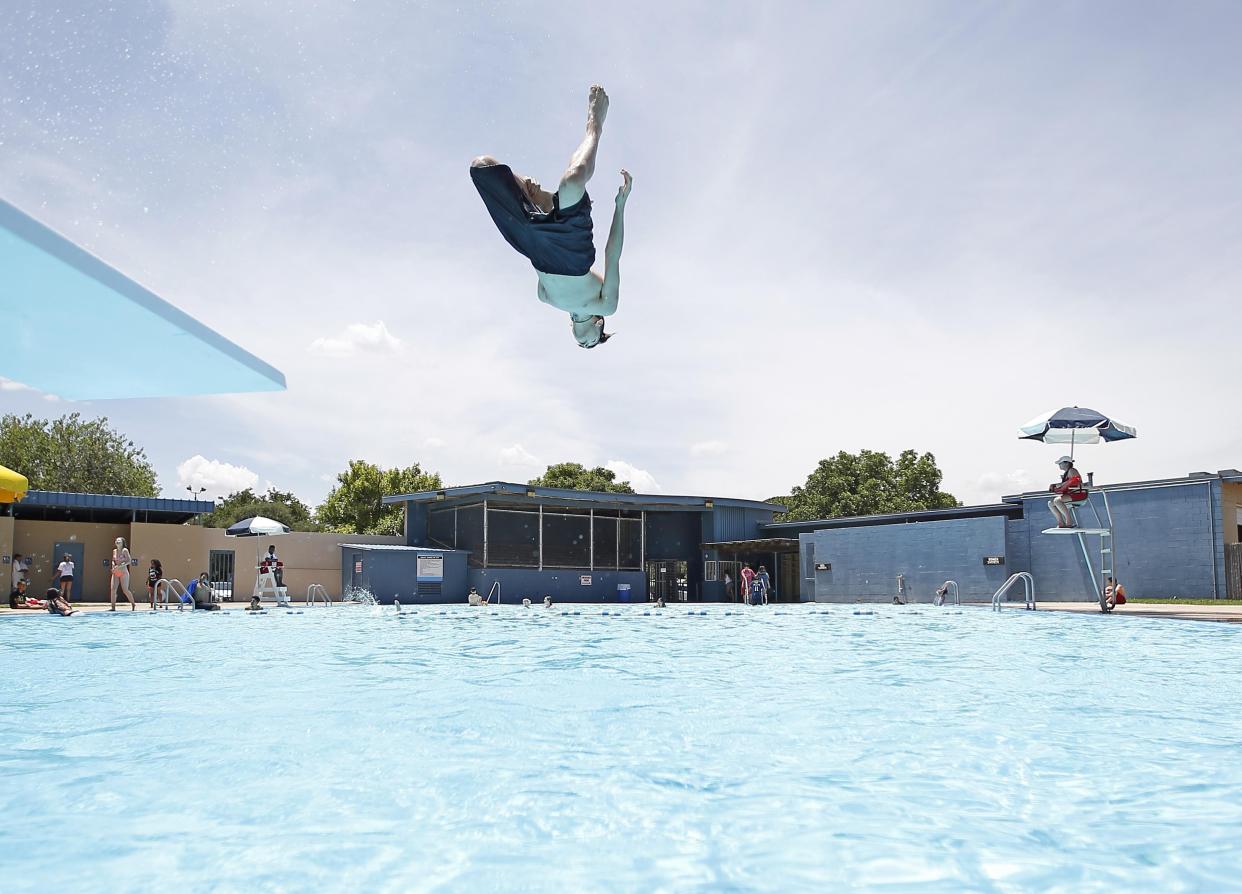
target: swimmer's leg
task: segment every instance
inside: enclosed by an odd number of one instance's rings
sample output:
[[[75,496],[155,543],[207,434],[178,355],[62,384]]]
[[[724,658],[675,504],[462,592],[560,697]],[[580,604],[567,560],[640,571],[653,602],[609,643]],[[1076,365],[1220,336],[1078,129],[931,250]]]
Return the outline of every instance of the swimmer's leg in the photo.
[[[559,205],[564,209],[577,203],[585,193],[587,183],[593,175],[598,147],[604,121],[607,114],[609,102],[607,95],[601,86],[595,85],[590,89],[586,133],[582,142],[572,156],[569,165],[561,178],[558,188]]]

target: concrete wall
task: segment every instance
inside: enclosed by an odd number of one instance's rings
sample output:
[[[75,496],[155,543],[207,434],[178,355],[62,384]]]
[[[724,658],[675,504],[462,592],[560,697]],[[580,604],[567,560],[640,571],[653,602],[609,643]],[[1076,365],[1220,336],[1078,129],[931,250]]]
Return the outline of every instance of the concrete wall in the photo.
[[[524,596],[535,602],[541,601],[544,594],[550,594],[556,602],[605,603],[618,601],[617,584],[630,584],[630,602],[645,602],[647,597],[647,583],[645,573],[637,571],[566,570],[562,569],[538,571],[534,569],[470,568],[468,585],[476,587],[480,593],[486,595],[495,581],[501,581],[503,601],[508,604],[518,603]],[[583,586],[580,579],[584,575],[590,576],[591,584]],[[464,592],[460,598],[464,602]]]
[[[127,524],[115,524],[9,519],[14,523],[13,550],[31,558],[29,592],[38,594],[53,584],[53,577],[61,558],[53,553],[56,542],[77,542],[83,544],[83,559],[80,567],[75,569],[74,601],[107,601],[109,589],[109,562],[116,537],[122,537],[129,541],[131,527]],[[132,569],[131,591],[137,599],[145,596],[145,572],[140,569]],[[142,595],[134,588],[142,585]]]
[[[145,591],[145,573],[151,558],[160,558],[166,576],[186,581],[207,570],[210,550],[234,551],[235,571],[234,591],[238,600],[252,593],[257,575],[257,556],[266,553],[268,545],[273,545],[284,566],[283,580],[291,596],[303,597],[310,583],[321,583],[332,598],[341,596],[341,543],[402,544],[405,537],[391,536],[296,532],[275,537],[241,538],[228,537],[221,528],[204,528],[193,525],[167,525],[134,523],[131,551],[141,564],[138,570]]]
[[[890,601],[897,592],[896,575],[904,574],[908,600],[930,602],[934,589],[947,579],[958,580],[962,600],[980,601],[989,598],[1012,572],[1020,569],[1009,566],[984,566],[984,556],[1005,556],[1005,518],[989,517],[847,528],[830,528],[802,535],[802,543],[813,543],[813,562],[831,564],[831,571],[815,571],[813,587],[804,580],[803,599],[823,602]],[[803,565],[809,560],[804,554]]]
[[[1240,542],[1239,529],[1242,525],[1242,483],[1222,483],[1222,526],[1225,544],[1233,544]]]
[[[146,574],[151,558],[160,559],[166,576],[188,581],[207,569],[211,549],[230,550],[235,554],[235,594],[247,597],[253,590],[256,574],[256,549],[266,553],[267,545],[275,545],[284,567],[284,581],[292,595],[303,596],[309,583],[322,583],[330,595],[338,599],[341,593],[340,542],[397,544],[404,542],[404,537],[318,533],[293,533],[273,538],[228,538],[222,529],[185,525],[145,523],[121,524],[24,520],[0,517],[0,556],[19,552],[33,559],[29,574],[34,592],[50,586],[59,558],[52,555],[56,542],[80,542],[83,546],[83,562],[76,574],[74,601],[99,602],[108,601],[109,571],[107,564],[116,537],[124,537],[138,566],[131,569],[131,589],[137,599],[146,599]]]
[[[11,581],[12,567],[11,562],[14,549],[14,518],[7,516],[0,516],[0,557],[8,557],[7,564],[0,565],[0,572],[3,576],[0,580],[3,584],[5,597],[7,596],[11,587]]]
[[[358,585],[368,590],[383,604],[392,604],[395,596],[404,604],[424,604],[465,602],[469,584],[467,580],[467,554],[463,552],[429,550],[425,555],[443,555],[443,575],[440,596],[420,595],[417,590],[417,564],[418,552],[406,550],[380,551],[340,549],[340,574],[338,583],[354,580],[353,565],[356,558],[363,562],[363,570]]]
[[[1114,490],[1107,492],[1114,526],[1114,569],[1131,597],[1212,598],[1225,595],[1223,534],[1220,480],[1203,478],[1172,486]],[[1046,600],[1079,601],[1097,598],[1076,536],[1041,534],[1054,523],[1043,496],[1023,500],[1025,520],[1010,524],[1010,551],[1015,554],[1024,549],[1029,553],[1029,568],[1036,581],[1038,598]],[[1099,537],[1087,535],[1088,554],[1095,567],[1099,567]],[[1096,525],[1095,512],[1079,509],[1079,521],[1085,526]],[[1103,519],[1105,515],[1100,491],[1092,492],[1091,500]]]

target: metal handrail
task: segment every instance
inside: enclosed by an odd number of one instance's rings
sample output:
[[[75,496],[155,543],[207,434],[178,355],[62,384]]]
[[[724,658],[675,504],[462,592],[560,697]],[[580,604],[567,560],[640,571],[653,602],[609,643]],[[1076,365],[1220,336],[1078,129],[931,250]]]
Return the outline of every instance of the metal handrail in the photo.
[[[331,607],[331,601],[323,585],[317,583],[313,583],[308,586],[306,597],[306,601],[307,607],[315,604],[318,598],[322,598],[326,607]]]
[[[1036,609],[1035,592],[1035,586],[1033,576],[1027,572],[1017,572],[1009,577],[1005,583],[997,590],[992,599],[992,610],[999,612],[1002,607],[1002,598],[1005,594],[1019,579],[1023,581],[1025,598],[1024,603],[1024,608],[1032,611]]]
[[[179,579],[169,579],[161,578],[156,582],[154,590],[155,600],[157,608],[161,603],[161,593],[162,595],[162,603],[167,611],[169,592],[179,596],[178,610],[183,611],[184,603],[179,599],[183,595],[188,595],[188,591]]]
[[[497,599],[497,605],[501,604],[501,582],[497,579],[489,590],[488,596],[485,601],[485,604],[489,604],[494,592]]]
[[[951,591],[954,598],[954,605],[960,607],[960,600],[958,583],[954,580],[945,580],[943,585],[946,589],[946,595],[938,595],[934,597],[933,604],[937,606],[943,605],[947,598],[947,593]]]

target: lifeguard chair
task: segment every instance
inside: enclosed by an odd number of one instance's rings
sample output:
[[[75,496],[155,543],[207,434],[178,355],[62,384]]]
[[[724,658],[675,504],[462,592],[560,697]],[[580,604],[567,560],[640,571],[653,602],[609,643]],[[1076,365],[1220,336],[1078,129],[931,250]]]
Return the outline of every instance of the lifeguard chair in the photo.
[[[1073,501],[1067,504],[1076,527],[1068,528],[1052,527],[1042,531],[1044,535],[1076,536],[1087,569],[1091,578],[1096,599],[1103,600],[1104,581],[1114,575],[1113,521],[1106,490],[1094,491],[1093,474],[1088,476],[1083,488],[1086,494],[1083,499]],[[1098,537],[1098,550],[1089,550],[1087,537]],[[1090,511],[1094,526],[1084,526],[1086,511]],[[1093,561],[1091,552],[1097,552],[1097,559]]]

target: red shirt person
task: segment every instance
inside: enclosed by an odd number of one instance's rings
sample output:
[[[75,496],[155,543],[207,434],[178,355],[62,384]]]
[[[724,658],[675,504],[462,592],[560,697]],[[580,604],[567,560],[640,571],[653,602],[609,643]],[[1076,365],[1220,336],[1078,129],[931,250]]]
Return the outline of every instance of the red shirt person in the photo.
[[[742,583],[741,591],[743,595],[743,600],[749,603],[752,582],[755,576],[755,572],[748,564],[744,564],[739,575],[741,579]]]
[[[1048,505],[1060,528],[1076,527],[1071,507],[1086,500],[1088,496],[1081,474],[1074,466],[1072,458],[1064,455],[1056,462],[1062,472],[1060,482],[1049,487],[1050,491],[1055,495]]]

